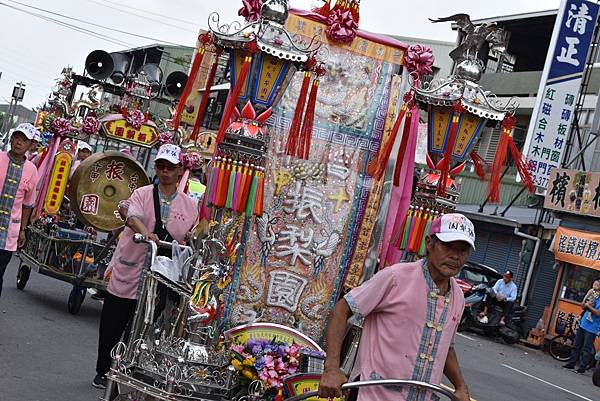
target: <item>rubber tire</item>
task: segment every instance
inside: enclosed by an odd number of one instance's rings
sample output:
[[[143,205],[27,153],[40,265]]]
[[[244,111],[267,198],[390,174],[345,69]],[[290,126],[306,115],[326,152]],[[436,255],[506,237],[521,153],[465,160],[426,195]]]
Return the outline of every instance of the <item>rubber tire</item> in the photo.
[[[570,350],[572,347],[572,339],[566,338],[562,335],[557,335],[551,339],[549,345],[548,350],[551,356],[556,360],[563,362],[569,360],[570,354]],[[563,349],[566,347],[570,348],[568,353],[558,351],[559,349]]]
[[[25,265],[21,265],[18,271],[16,285],[19,290],[24,290],[28,281],[30,276],[31,268]]]
[[[506,326],[504,326],[499,328],[499,332],[504,342],[508,344],[513,344],[518,343],[521,338],[519,331],[513,328]]]
[[[600,388],[600,363],[598,363],[595,368],[592,375],[592,381],[595,386],[599,386]]]
[[[85,298],[85,295],[87,291],[86,288],[77,287],[73,287],[68,300],[68,305],[67,303],[69,313],[74,315],[78,313]]]

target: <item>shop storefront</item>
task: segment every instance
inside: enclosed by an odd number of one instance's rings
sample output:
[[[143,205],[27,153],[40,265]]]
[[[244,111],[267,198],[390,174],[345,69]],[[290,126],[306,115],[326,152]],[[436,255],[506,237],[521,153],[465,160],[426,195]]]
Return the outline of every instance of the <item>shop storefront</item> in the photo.
[[[574,324],[582,312],[581,304],[586,294],[596,279],[600,279],[600,233],[572,229],[561,226],[557,228],[553,243],[554,258],[559,265],[559,271],[553,297],[551,318],[547,333],[553,335],[561,332],[570,325]],[[600,341],[596,341],[596,347],[600,349]]]

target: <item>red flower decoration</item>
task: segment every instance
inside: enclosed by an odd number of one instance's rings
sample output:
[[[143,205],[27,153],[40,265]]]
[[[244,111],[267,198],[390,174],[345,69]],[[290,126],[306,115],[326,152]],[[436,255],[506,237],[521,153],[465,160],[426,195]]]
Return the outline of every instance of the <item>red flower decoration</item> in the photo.
[[[64,118],[57,118],[52,121],[51,126],[54,132],[55,133],[60,136],[64,136],[65,135],[71,130],[70,121]]]
[[[139,129],[143,123],[147,120],[145,115],[141,111],[136,109],[130,112],[126,115],[126,122],[130,125],[134,127],[135,129]]]
[[[261,16],[261,11],[263,3],[262,0],[242,0],[243,7],[238,10],[238,15],[244,17],[246,21],[251,22],[259,20]]]
[[[415,73],[420,80],[424,76],[432,74],[432,68],[434,61],[433,53],[431,48],[419,44],[408,47],[404,62],[409,73]]]
[[[89,115],[85,117],[82,125],[81,130],[84,134],[91,135],[96,135],[98,132],[100,128],[100,123],[98,119],[95,115],[91,115],[91,112],[90,115]]]
[[[352,42],[356,35],[358,27],[358,25],[350,11],[339,9],[331,12],[327,20],[328,27],[326,30],[326,34],[329,39],[334,42],[348,43]]]
[[[190,170],[191,171],[200,167],[201,163],[201,159],[199,154],[195,152],[183,153],[183,151],[180,155],[180,160],[186,170]]]

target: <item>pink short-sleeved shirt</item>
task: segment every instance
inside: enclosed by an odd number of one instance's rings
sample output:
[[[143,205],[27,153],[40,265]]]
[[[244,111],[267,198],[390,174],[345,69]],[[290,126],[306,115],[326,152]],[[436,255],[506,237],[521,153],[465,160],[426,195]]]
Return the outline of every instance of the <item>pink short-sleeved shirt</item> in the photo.
[[[107,290],[112,294],[121,298],[136,299],[139,279],[148,248],[147,244],[136,244],[133,240],[134,231],[126,226],[118,242],[117,247],[107,269],[112,271]],[[198,221],[199,210],[197,201],[193,200],[183,192],[178,192],[175,198],[171,201],[169,215],[166,228],[174,239],[179,243],[184,243],[186,234],[191,230]],[[151,232],[155,224],[155,219],[153,203],[153,184],[136,189],[129,198],[128,217],[134,216],[140,219]]]
[[[416,380],[436,384],[440,384],[447,355],[461,318],[464,307],[464,298],[462,292],[454,279],[450,279],[451,289],[446,296],[437,296],[437,290],[422,260],[412,263],[397,264],[383,269],[370,279],[347,294],[345,298],[354,314],[364,317],[363,329],[357,359],[351,380],[359,376],[363,381],[378,378]],[[421,401],[430,399],[430,395],[417,392],[409,387],[391,390],[377,387],[364,387],[359,390],[358,401],[391,400]]]
[[[15,251],[17,248],[17,243],[21,225],[22,207],[33,207],[35,203],[36,191],[36,187],[38,179],[37,167],[31,162],[26,160],[21,166],[22,171],[16,194],[13,201],[10,213],[10,219],[8,227],[4,227],[0,228],[8,231],[5,244],[3,249],[9,251]],[[8,153],[4,152],[0,152],[0,192],[4,186],[10,160]],[[1,197],[6,194],[0,194]]]

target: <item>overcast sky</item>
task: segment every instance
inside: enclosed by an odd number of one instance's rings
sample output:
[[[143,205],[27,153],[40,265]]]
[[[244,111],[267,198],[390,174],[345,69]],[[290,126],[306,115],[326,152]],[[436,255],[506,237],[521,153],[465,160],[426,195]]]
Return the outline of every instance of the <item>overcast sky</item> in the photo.
[[[191,46],[195,44],[198,29],[207,25],[207,15],[213,11],[219,11],[223,21],[237,20],[237,11],[241,5],[241,0],[18,0],[0,0],[0,103],[8,103],[15,82],[21,80],[27,84],[24,105],[34,107],[43,104],[62,68],[71,64],[77,73],[83,73],[84,58],[94,49],[102,49],[110,52],[155,43],[156,40],[140,38],[117,32],[118,30],[158,39],[168,42]],[[446,16],[461,12],[469,13],[475,19],[558,8],[559,0],[456,0],[452,1],[432,0],[362,0],[360,28],[373,32],[432,39],[455,41],[455,35],[449,23],[431,24],[426,18]],[[314,0],[290,0],[292,7],[307,9],[321,2]],[[102,39],[65,27],[60,23],[67,23],[109,38]],[[101,25],[107,29],[64,18],[56,14],[60,14]],[[7,7],[8,5],[58,21],[50,21]],[[20,5],[20,3],[56,13],[54,15]]]

